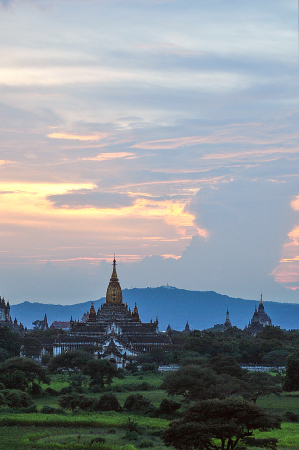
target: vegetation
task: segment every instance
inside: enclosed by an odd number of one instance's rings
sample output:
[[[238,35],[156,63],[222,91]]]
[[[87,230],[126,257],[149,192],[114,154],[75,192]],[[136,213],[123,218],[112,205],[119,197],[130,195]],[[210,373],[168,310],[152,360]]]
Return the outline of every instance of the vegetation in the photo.
[[[171,445],[180,450],[213,450],[222,449],[231,450],[235,449],[240,442],[245,442],[245,438],[252,438],[254,430],[267,431],[280,428],[280,423],[279,419],[271,415],[257,406],[244,400],[234,399],[218,400],[214,399],[196,403],[188,409],[181,420],[170,423],[169,428],[164,431],[162,435],[163,440],[167,445]],[[276,448],[277,439],[269,441],[260,440],[259,444],[271,444],[272,448]],[[253,438],[250,443],[257,443]]]
[[[176,345],[141,355],[123,371],[118,370],[107,360],[94,360],[91,351],[68,352],[54,357],[44,357],[41,364],[33,360],[39,348],[39,340],[46,332],[35,330],[22,340],[22,358],[17,357],[21,342],[19,336],[4,329],[3,336],[8,339],[0,350],[0,450],[9,448],[32,449],[92,449],[135,450],[145,448],[166,449],[166,444],[172,448],[193,449],[246,448],[299,448],[299,387],[297,376],[299,365],[299,331],[284,332],[277,327],[266,327],[256,337],[234,327],[224,332],[206,331],[195,331],[187,335],[178,336]],[[241,364],[261,364],[267,361],[275,368],[271,373],[242,370]],[[161,374],[157,369],[159,364],[179,364],[179,370]],[[283,421],[280,430],[278,417],[272,417],[271,412],[279,414]],[[278,370],[286,360],[286,375]],[[225,437],[219,434],[226,428]],[[7,429],[18,430],[14,434]]]

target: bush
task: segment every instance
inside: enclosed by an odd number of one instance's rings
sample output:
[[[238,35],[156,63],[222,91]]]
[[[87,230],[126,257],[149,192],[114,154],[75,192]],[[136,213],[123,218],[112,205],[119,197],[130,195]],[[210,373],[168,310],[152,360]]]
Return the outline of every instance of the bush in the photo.
[[[31,388],[30,390],[30,394],[34,396],[39,397],[43,395],[42,388],[38,385],[34,383],[33,383]]]
[[[27,407],[32,405],[34,403],[33,402],[30,396],[26,393],[22,391],[16,390],[4,390],[2,392],[4,396],[6,404],[13,408]]]
[[[105,394],[94,404],[93,409],[97,411],[115,411],[119,412],[123,410],[122,409],[117,398],[114,394]]]
[[[55,396],[57,396],[61,394],[56,390],[50,387],[47,387],[49,388],[45,388],[47,389],[45,390],[47,394],[54,397]]]
[[[140,388],[140,390],[144,391],[148,391],[150,390],[150,386],[149,383],[145,382],[142,382]]]
[[[44,405],[41,410],[40,413],[45,414],[65,414],[65,411],[63,409],[59,408],[55,408],[50,406]]]
[[[0,382],[0,390],[4,390],[5,389],[5,385],[4,384]]]
[[[140,448],[147,448],[154,447],[154,445],[152,441],[148,440],[143,440],[145,441],[142,441],[139,445]]]
[[[145,411],[151,404],[151,402],[143,396],[139,394],[133,394],[129,396],[128,396],[124,404],[124,409],[131,411],[137,412],[140,411]]]
[[[287,411],[284,415],[287,421],[295,423],[298,422],[299,418],[298,415],[290,411]]]
[[[68,387],[63,387],[60,392],[59,395],[63,395],[72,394],[73,390],[73,387],[71,386],[66,386]]]
[[[141,371],[144,372],[157,372],[158,370],[158,365],[157,365],[154,363],[143,363],[141,366]]]
[[[89,390],[90,392],[95,393],[100,393],[104,390],[98,385],[94,385],[90,387]]]
[[[172,400],[164,399],[161,402],[159,407],[157,411],[156,412],[156,417],[158,417],[161,415],[165,415],[170,416],[172,415],[180,408],[181,404]]]

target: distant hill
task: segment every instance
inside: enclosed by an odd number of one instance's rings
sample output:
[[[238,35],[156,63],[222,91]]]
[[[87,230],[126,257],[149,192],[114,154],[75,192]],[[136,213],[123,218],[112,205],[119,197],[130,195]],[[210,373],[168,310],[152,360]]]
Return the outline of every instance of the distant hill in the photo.
[[[174,329],[183,330],[188,319],[191,329],[205,329],[225,321],[226,309],[229,308],[231,324],[243,329],[252,317],[256,305],[258,305],[258,301],[233,298],[213,292],[190,291],[169,287],[158,287],[160,288],[128,289],[123,289],[123,300],[133,309],[136,301],[142,322],[147,322],[158,317],[160,331],[165,330],[168,324]],[[43,319],[45,313],[47,314],[49,326],[54,320],[68,321],[71,316],[75,319],[81,319],[82,315],[90,309],[91,300],[83,303],[71,305],[60,305],[25,302],[17,305],[11,305],[11,312],[12,318],[17,317],[27,328],[32,328],[32,322]],[[265,310],[272,320],[273,324],[285,329],[299,329],[299,304],[264,302]],[[94,300],[96,310],[105,299]]]

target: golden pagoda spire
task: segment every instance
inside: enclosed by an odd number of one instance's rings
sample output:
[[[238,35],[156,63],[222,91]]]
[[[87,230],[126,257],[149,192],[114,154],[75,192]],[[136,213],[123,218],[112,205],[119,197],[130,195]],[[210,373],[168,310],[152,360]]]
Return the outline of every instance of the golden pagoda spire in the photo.
[[[262,292],[261,294],[260,300],[260,304],[263,304],[262,296]]]
[[[120,284],[118,278],[116,270],[116,262],[115,255],[114,253],[113,265],[113,269],[109,284],[107,289],[106,296],[106,303],[119,304],[123,303],[122,302],[122,292]]]

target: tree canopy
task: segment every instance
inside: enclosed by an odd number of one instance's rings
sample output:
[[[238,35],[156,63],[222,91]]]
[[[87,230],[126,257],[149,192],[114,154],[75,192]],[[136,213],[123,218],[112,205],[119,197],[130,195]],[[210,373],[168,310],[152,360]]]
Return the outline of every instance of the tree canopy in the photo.
[[[45,369],[39,364],[35,361],[31,359],[20,357],[16,357],[7,360],[1,364],[0,369],[0,381],[4,384],[6,388],[11,389],[30,390],[35,386],[41,383],[49,384],[50,380],[46,373]]]
[[[189,409],[181,420],[170,423],[169,428],[163,432],[162,437],[166,445],[171,445],[180,450],[234,450],[245,438],[252,437],[254,430],[269,431],[280,427],[280,422],[278,418],[269,414],[269,413],[255,405],[244,400],[230,398],[223,400],[208,400],[196,403]]]
[[[81,350],[67,352],[54,356],[49,363],[49,371],[53,373],[56,372],[60,372],[67,371],[71,376],[71,373],[81,370],[85,366],[87,365],[90,360],[94,357],[89,353]]]
[[[103,388],[106,384],[110,385],[113,378],[118,376],[118,372],[116,368],[112,365],[110,361],[106,359],[98,360],[91,359],[88,363],[83,369],[83,374],[90,376],[91,380],[90,384],[91,386],[98,385]]]

